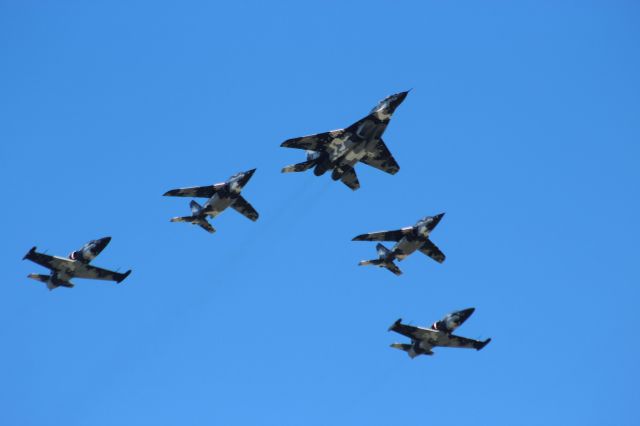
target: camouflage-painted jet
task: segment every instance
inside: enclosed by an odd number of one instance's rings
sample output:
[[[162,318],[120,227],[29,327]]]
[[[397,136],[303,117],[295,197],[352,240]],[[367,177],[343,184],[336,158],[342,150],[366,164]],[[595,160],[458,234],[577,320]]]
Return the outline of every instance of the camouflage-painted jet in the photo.
[[[70,288],[74,286],[70,281],[74,277],[81,278],[114,281],[118,283],[122,282],[131,272],[131,269],[124,273],[120,273],[88,265],[97,255],[101,253],[111,240],[111,236],[95,240],[90,241],[77,251],[73,251],[67,258],[58,257],[36,252],[36,247],[33,247],[23,258],[34,262],[51,270],[51,275],[29,274],[28,277],[46,284],[47,288],[51,290],[61,286]]]
[[[438,224],[444,215],[444,213],[433,216],[428,216],[418,221],[415,225],[391,231],[383,231],[364,234],[355,237],[352,241],[393,241],[397,242],[394,247],[390,250],[380,243],[376,247],[378,255],[378,259],[360,261],[358,265],[372,265],[385,268],[397,275],[403,274],[394,262],[395,259],[401,261],[417,250],[430,257],[441,264],[445,260],[445,256],[435,244],[429,239],[429,235]]]
[[[315,176],[323,175],[327,170],[332,170],[332,179],[341,181],[354,191],[360,187],[354,168],[355,164],[359,161],[393,175],[399,171],[399,166],[382,140],[382,136],[395,110],[407,96],[408,91],[389,96],[378,103],[367,116],[346,128],[318,134],[290,139],[282,143],[280,147],[294,148],[307,150],[307,161],[284,167],[281,172],[285,173],[305,171],[313,167]]]
[[[480,350],[486,346],[491,340],[490,338],[483,341],[480,341],[458,336],[451,333],[469,318],[474,312],[474,307],[463,310],[446,315],[442,320],[435,322],[429,329],[402,324],[400,318],[388,329],[410,338],[411,344],[397,343],[391,344],[391,347],[405,351],[412,359],[421,354],[428,355],[433,355],[432,348],[440,346],[445,347],[470,348]]]
[[[204,205],[200,206],[196,201],[191,201],[190,205],[192,213],[192,216],[175,217],[171,219],[171,222],[186,222],[198,225],[210,233],[214,233],[215,230],[207,220],[207,216],[215,217],[228,207],[231,207],[251,220],[256,221],[259,216],[258,212],[240,194],[242,190],[257,169],[253,169],[246,172],[241,172],[234,175],[224,182],[208,186],[174,189],[165,193],[164,196],[174,196],[208,198]]]

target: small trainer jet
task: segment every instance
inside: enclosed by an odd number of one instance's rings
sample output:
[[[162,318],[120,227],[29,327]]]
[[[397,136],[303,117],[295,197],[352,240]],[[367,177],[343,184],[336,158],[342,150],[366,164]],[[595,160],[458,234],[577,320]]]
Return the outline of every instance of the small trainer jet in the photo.
[[[332,170],[332,180],[340,180],[352,190],[357,190],[360,186],[354,167],[358,161],[393,175],[399,171],[399,166],[383,141],[382,136],[396,108],[403,102],[409,91],[395,94],[387,97],[378,103],[368,115],[346,128],[323,133],[290,139],[282,143],[280,147],[303,149],[307,151],[307,161],[282,168],[282,173],[297,172],[302,172],[314,167],[314,174],[318,176],[323,175],[327,170]]]
[[[393,331],[410,338],[411,344],[399,343],[394,343],[389,346],[405,351],[412,359],[419,355],[433,355],[432,348],[440,346],[445,347],[470,348],[480,350],[486,346],[491,340],[490,338],[480,341],[454,335],[452,332],[469,318],[474,313],[475,307],[462,310],[446,315],[442,320],[436,322],[429,328],[425,328],[402,324],[400,319],[390,326],[389,331]]]
[[[204,198],[209,198],[202,207],[195,201],[191,201],[190,205],[192,216],[175,217],[171,219],[171,222],[186,222],[198,225],[210,233],[214,233],[215,230],[207,220],[208,216],[214,218],[228,207],[231,207],[246,217],[253,221],[257,220],[259,215],[252,205],[243,198],[240,194],[242,190],[257,169],[253,169],[246,172],[241,172],[234,175],[224,182],[208,186],[194,187],[174,189],[165,193],[164,196],[174,196]]]
[[[397,275],[403,274],[394,261],[396,259],[401,261],[417,250],[430,257],[439,263],[444,262],[445,256],[440,250],[429,238],[430,234],[440,221],[444,215],[444,213],[433,216],[428,216],[420,220],[413,226],[402,228],[398,230],[374,232],[356,236],[352,241],[393,241],[397,242],[394,247],[390,250],[379,242],[376,247],[378,259],[366,260],[359,262],[359,265],[371,265],[385,268]]]
[[[36,247],[33,247],[23,258],[34,262],[51,270],[51,275],[33,274],[29,274],[28,277],[46,284],[47,288],[51,290],[61,286],[70,288],[74,286],[70,281],[73,278],[81,278],[114,281],[118,283],[122,282],[131,272],[131,270],[124,273],[120,273],[96,267],[88,264],[101,253],[111,240],[111,236],[95,240],[90,241],[77,251],[71,252],[68,258],[59,257],[36,252]]]

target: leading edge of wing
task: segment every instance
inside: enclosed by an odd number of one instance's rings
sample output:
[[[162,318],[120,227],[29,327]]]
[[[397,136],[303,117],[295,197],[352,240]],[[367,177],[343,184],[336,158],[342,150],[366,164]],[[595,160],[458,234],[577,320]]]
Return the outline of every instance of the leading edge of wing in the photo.
[[[381,231],[369,233],[362,234],[357,236],[352,239],[352,241],[394,241],[396,242],[403,238],[412,228],[407,228],[407,230],[403,229],[388,231]]]
[[[97,267],[90,265],[83,265],[78,266],[76,270],[72,272],[73,277],[88,279],[94,279],[101,280],[114,281],[120,283],[129,276],[132,271],[133,270],[129,270],[124,273],[120,273],[113,271]]]
[[[212,185],[208,186],[192,187],[183,188],[179,188],[170,190],[163,194],[163,196],[175,196],[186,197],[207,198],[211,198],[216,192],[216,188]]]

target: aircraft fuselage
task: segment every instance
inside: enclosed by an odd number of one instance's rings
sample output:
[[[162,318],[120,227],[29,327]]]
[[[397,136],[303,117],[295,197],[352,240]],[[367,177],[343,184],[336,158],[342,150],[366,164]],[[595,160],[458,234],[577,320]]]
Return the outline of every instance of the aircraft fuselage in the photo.
[[[351,169],[369,153],[374,150],[386,129],[390,117],[378,112],[374,112],[363,119],[355,123],[346,129],[343,137],[334,139],[327,148],[327,154],[324,158],[320,157],[316,170],[322,174],[328,170],[333,169],[332,179],[338,180],[345,172]]]

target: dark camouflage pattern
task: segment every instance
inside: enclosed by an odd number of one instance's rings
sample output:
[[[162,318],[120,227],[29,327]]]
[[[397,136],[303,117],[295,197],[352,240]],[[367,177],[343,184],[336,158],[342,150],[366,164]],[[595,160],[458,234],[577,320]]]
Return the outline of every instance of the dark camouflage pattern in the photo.
[[[208,217],[214,218],[227,208],[230,207],[254,222],[259,218],[259,214],[255,209],[240,193],[253,175],[256,169],[253,169],[246,172],[240,172],[230,177],[227,181],[208,186],[183,188],[174,189],[166,192],[163,196],[180,196],[209,198],[202,207],[194,200],[190,201],[191,216],[181,216],[170,219],[171,222],[186,222],[199,226],[209,233],[214,233],[215,230],[207,220]]]
[[[332,179],[341,181],[352,190],[357,190],[360,186],[354,167],[359,161],[393,175],[399,171],[399,166],[382,139],[383,134],[395,110],[406,97],[409,92],[402,92],[390,96],[384,99],[374,108],[370,114],[345,129],[339,129],[328,132],[290,139],[282,143],[281,147],[308,150],[307,161],[287,166],[282,169],[283,173],[306,171],[313,167],[315,176],[319,176],[330,170]]]
[[[451,313],[441,320],[433,324],[431,328],[424,328],[403,324],[400,318],[389,327],[389,331],[393,331],[410,338],[411,344],[391,343],[391,347],[405,351],[412,358],[422,354],[429,355],[433,355],[432,347],[443,347],[466,348],[480,350],[486,346],[491,340],[490,338],[483,341],[476,340],[463,337],[452,334],[452,331],[463,323],[474,312],[474,308],[470,308],[464,310]]]
[[[433,216],[428,216],[420,220],[413,226],[390,231],[382,231],[363,234],[357,236],[352,239],[354,241],[392,241],[396,242],[392,249],[388,249],[382,244],[377,244],[378,259],[360,261],[358,265],[372,265],[388,269],[396,275],[401,275],[400,269],[395,265],[394,260],[402,261],[403,260],[417,250],[428,256],[439,263],[443,263],[446,257],[434,243],[429,239],[429,235],[438,224],[444,215],[444,213]]]
[[[29,278],[45,283],[50,290],[54,289],[61,286],[69,288],[75,286],[69,281],[73,278],[82,278],[100,280],[114,281],[118,283],[122,282],[131,272],[131,270],[121,273],[88,265],[92,258],[88,260],[84,257],[74,260],[70,258],[64,258],[37,252],[34,246],[24,257],[23,259],[29,260],[51,270],[51,275],[33,274],[28,274]],[[83,246],[80,252],[88,250],[98,253],[103,250],[110,240],[110,236],[105,239],[92,241]]]

